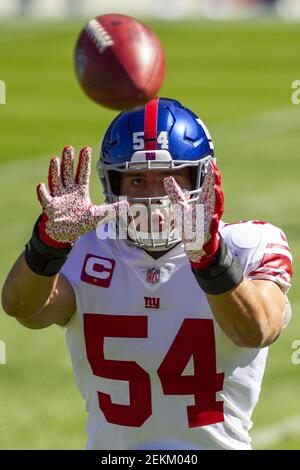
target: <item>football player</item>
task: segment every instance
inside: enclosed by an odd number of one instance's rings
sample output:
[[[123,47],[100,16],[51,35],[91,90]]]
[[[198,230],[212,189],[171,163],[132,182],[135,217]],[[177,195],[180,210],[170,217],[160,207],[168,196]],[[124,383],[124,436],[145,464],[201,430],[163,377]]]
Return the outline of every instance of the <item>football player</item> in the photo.
[[[49,190],[42,183],[37,187],[42,213],[34,227],[32,237],[9,273],[3,291],[3,308],[8,313],[28,328],[43,328],[53,324],[64,326],[77,384],[85,401],[88,412],[88,449],[251,449],[251,416],[259,395],[269,345],[276,340],[289,320],[290,310],[286,294],[290,286],[291,270],[291,254],[284,232],[271,224],[255,220],[229,224],[221,221],[224,206],[220,175],[215,161],[213,144],[206,126],[194,113],[173,99],[156,98],[141,109],[121,112],[109,126],[102,143],[98,171],[104,190],[106,204],[97,207],[91,203],[88,190],[92,150],[85,148],[81,151],[75,177],[73,171],[75,150],[71,147],[64,148],[61,160],[52,158],[49,169]],[[142,229],[139,214],[129,212],[135,205],[158,218],[156,229],[151,223]],[[202,237],[198,238],[197,215],[198,207],[203,207],[201,222]],[[109,231],[113,220],[117,220],[117,231]],[[175,207],[181,207],[181,217],[175,217]],[[130,226],[124,237],[126,221]]]

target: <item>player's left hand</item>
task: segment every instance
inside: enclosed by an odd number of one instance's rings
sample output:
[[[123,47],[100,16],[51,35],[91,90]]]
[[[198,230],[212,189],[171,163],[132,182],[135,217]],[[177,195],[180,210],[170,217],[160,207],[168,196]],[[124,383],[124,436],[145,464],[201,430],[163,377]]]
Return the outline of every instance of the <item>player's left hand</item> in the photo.
[[[183,211],[182,224],[188,220],[193,227],[182,227],[182,238],[185,245],[186,253],[193,267],[199,269],[203,269],[210,265],[213,261],[220,245],[219,222],[224,210],[224,198],[221,186],[221,177],[217,166],[213,159],[208,164],[205,177],[201,189],[201,191],[196,201],[192,204],[188,204],[187,200],[182,190],[173,177],[169,176],[164,179],[164,186],[165,190],[173,204],[179,204]],[[201,244],[190,250],[188,245],[192,242],[189,236],[195,225],[195,221],[197,204],[204,204],[203,230],[204,234]]]

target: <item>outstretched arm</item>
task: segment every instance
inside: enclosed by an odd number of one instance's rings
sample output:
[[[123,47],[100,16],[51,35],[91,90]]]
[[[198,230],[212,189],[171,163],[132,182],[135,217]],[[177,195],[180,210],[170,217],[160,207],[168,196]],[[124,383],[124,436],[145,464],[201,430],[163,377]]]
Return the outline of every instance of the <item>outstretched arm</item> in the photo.
[[[233,256],[219,234],[219,222],[224,208],[220,174],[215,163],[210,161],[208,167],[198,202],[192,206],[188,204],[181,189],[172,177],[167,177],[164,182],[166,191],[171,200],[182,207],[183,213],[192,215],[192,222],[197,204],[204,205],[203,236],[204,242],[202,241],[191,249],[191,241],[185,234],[190,232],[184,226],[182,230],[186,253],[191,263],[191,267],[198,283],[205,293],[215,318],[226,335],[238,346],[259,348],[269,345],[278,337],[284,325],[284,315],[286,303],[286,298],[280,287],[274,281],[264,280],[248,280],[244,278],[243,268],[237,257]]]
[[[89,183],[91,160],[91,149],[87,147],[80,152],[76,175],[73,170],[74,150],[71,146],[64,148],[61,161],[56,157],[51,159],[48,178],[49,192],[43,183],[37,186],[38,197],[42,206],[42,214],[35,225],[31,239],[27,244],[25,250],[13,266],[5,282],[2,293],[2,303],[5,312],[19,320],[22,324],[31,328],[42,328],[55,323],[62,325],[66,324],[76,309],[75,295],[72,286],[59,272],[67,258],[73,244],[79,237],[92,230],[100,223],[105,223],[127,209],[127,202],[123,201],[113,204],[97,206],[93,205],[89,197]]]

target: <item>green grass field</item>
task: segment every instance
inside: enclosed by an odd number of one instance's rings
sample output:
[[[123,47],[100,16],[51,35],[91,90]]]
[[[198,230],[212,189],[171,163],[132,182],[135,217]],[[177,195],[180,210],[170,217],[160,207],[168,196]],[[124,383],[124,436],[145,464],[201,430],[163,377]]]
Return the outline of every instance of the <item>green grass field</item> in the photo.
[[[261,397],[253,418],[254,424],[255,448],[300,449],[300,408],[299,403],[300,381],[300,366],[291,364],[292,342],[300,337],[300,300],[298,263],[300,255],[299,139],[300,131],[300,106],[291,105],[291,82],[300,78],[299,57],[300,28],[296,25],[286,25],[270,20],[256,23],[216,24],[200,22],[188,23],[156,23],[151,25],[161,38],[168,61],[167,77],[160,95],[177,98],[197,112],[207,124],[213,136],[223,178],[227,221],[251,218],[266,220],[282,227],[287,233],[294,256],[294,286],[290,294],[294,316],[286,332],[271,348]],[[10,267],[30,235],[33,223],[40,211],[35,196],[35,184],[46,178],[49,155],[58,154],[64,145],[71,143],[78,149],[88,144],[94,148],[94,164],[103,132],[114,113],[95,105],[82,94],[75,80],[72,65],[73,46],[81,24],[60,23],[56,24],[20,22],[0,25],[0,79],[7,83],[7,105],[0,105],[0,134],[1,286]],[[85,447],[85,418],[84,405],[74,384],[62,329],[55,327],[38,331],[27,330],[3,314],[0,318],[0,340],[6,341],[7,365],[0,365],[0,449],[80,449]],[[92,195],[95,202],[101,201],[101,192],[93,166]],[[280,432],[272,439],[272,433],[256,434],[271,426],[279,426]],[[289,427],[290,421],[296,419],[298,424]]]

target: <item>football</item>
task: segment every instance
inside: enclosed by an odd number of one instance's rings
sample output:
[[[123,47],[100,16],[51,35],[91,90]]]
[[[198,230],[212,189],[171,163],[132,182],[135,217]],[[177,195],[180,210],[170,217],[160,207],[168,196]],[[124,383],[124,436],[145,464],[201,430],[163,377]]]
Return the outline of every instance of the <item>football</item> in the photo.
[[[162,84],[165,71],[165,59],[163,50],[159,39],[154,32],[141,22],[129,16],[118,14],[105,14],[94,18],[89,21],[79,35],[75,48],[75,69],[77,78],[84,92],[92,99],[103,106],[117,110],[130,109],[144,105],[156,95]]]

